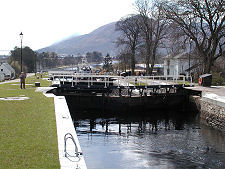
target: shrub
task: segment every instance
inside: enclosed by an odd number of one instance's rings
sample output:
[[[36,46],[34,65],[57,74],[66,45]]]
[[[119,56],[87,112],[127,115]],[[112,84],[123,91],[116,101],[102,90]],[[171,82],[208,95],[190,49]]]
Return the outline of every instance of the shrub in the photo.
[[[212,85],[219,86],[225,85],[225,78],[220,75],[222,74],[218,73],[213,73],[212,78]]]

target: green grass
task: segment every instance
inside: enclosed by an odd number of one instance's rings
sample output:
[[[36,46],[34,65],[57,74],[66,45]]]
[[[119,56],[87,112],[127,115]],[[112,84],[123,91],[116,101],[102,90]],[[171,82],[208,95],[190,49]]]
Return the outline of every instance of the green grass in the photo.
[[[182,81],[177,81],[177,84],[181,84],[180,85],[184,83],[184,85],[190,85],[191,83],[187,81],[185,81],[185,83]]]
[[[43,87],[47,87],[49,86],[49,82],[47,80],[37,79],[36,76],[34,76],[26,78],[26,89],[36,89],[35,84],[35,82],[40,82],[40,86]],[[5,90],[7,89],[12,90],[16,90],[20,88],[20,82],[14,82],[16,83],[0,84],[0,90]],[[2,97],[1,94],[0,97]]]
[[[129,83],[135,86],[146,86],[148,84],[141,82],[137,82],[136,84],[133,82]]]
[[[48,72],[43,72],[42,74],[42,78],[48,78],[49,75]],[[38,76],[39,76],[40,78],[40,72],[35,75]]]
[[[57,136],[56,129],[56,124],[54,110],[54,105],[53,98],[47,98],[41,93],[37,93],[34,86],[26,86],[26,89],[21,90],[19,85],[13,85],[11,83],[7,84],[0,84],[0,97],[7,97],[18,96],[23,95],[30,98],[29,100],[19,101],[0,101],[0,130],[1,128],[0,137],[0,169],[24,169],[28,168],[47,169],[51,169],[60,168],[58,156]],[[35,77],[31,77],[26,79],[26,83],[33,83],[38,80],[45,85],[47,83],[39,79],[35,79]]]
[[[33,76],[26,79],[26,81],[27,84],[33,84],[33,88],[34,87],[34,83],[36,82],[40,82],[41,86],[41,87],[45,87],[49,86],[49,82],[46,80],[42,80],[39,75],[39,79],[38,80],[36,76]],[[44,74],[43,77],[43,78],[47,78],[48,76]]]

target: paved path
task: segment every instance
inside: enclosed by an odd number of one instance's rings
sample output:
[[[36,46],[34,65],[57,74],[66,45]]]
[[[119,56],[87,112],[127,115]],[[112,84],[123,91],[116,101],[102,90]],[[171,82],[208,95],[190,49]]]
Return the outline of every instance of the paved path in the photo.
[[[0,84],[11,83],[21,82],[20,81],[19,77],[18,79],[9,80],[2,82],[0,82]],[[32,73],[27,73],[27,77],[34,76],[36,74]]]
[[[184,88],[189,89],[197,91],[202,91],[204,93],[213,93],[219,96],[225,96],[225,86],[218,86],[206,87],[200,86],[197,86],[193,87],[186,87]]]
[[[198,91],[202,91],[202,100],[212,104],[220,106],[225,108],[225,86],[218,86],[206,87],[200,86],[196,86],[194,87],[184,87],[187,89]]]

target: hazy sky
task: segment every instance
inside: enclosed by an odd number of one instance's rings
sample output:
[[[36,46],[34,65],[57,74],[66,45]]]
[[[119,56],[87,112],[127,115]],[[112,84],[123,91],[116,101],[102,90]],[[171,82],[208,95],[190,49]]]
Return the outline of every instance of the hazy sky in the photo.
[[[45,47],[74,34],[86,34],[101,26],[118,20],[122,17],[128,14],[134,13],[134,8],[132,5],[135,0],[0,0],[0,19],[1,23],[0,34],[0,50],[12,50],[16,46],[20,46],[20,32],[22,31],[24,35],[23,42],[23,46],[28,46],[35,50]]]

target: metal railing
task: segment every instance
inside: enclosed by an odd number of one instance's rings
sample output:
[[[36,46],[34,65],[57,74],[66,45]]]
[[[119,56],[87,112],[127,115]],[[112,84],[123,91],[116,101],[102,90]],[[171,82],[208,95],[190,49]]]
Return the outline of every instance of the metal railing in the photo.
[[[71,74],[65,73],[64,75],[61,71],[61,73],[52,74],[50,75],[52,80],[52,85],[57,84],[60,86],[65,84],[66,82],[70,82],[72,87],[76,86],[79,83],[86,83],[89,87],[93,85],[95,83],[100,83],[104,84],[104,87],[108,87],[111,84],[117,85],[118,87],[123,86],[128,86],[126,87],[132,86],[136,86],[140,85],[144,86],[153,85],[174,85],[179,84],[185,86],[183,85],[188,85],[192,86],[193,85],[191,76],[177,75],[179,76],[128,76],[124,77],[124,76],[103,75],[102,75],[87,73],[88,74],[75,73]]]
[[[69,158],[70,157],[78,157],[80,161],[80,157],[78,156],[82,155],[82,152],[79,152],[78,149],[77,145],[74,139],[74,138],[71,133],[67,133],[66,135],[65,133],[64,140],[64,149],[65,157]],[[67,150],[67,140],[70,139],[71,139],[75,146],[75,156],[68,153]]]

